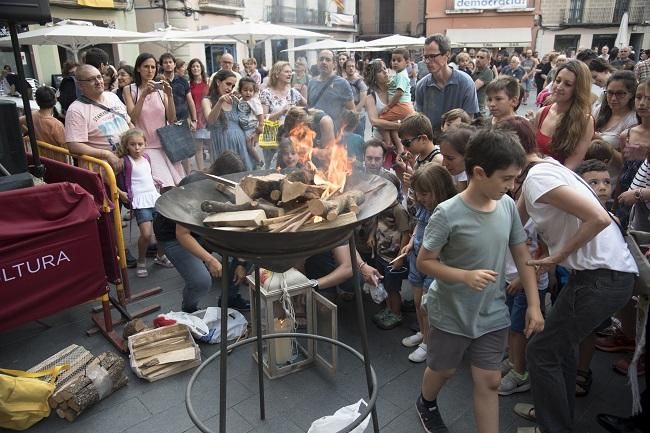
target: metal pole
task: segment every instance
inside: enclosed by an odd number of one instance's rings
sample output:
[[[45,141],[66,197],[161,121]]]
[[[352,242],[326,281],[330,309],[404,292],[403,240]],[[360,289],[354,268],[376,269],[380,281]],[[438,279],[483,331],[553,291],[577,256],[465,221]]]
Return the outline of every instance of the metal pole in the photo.
[[[23,109],[28,130],[28,134],[32,151],[33,175],[39,178],[43,178],[45,169],[40,160],[39,152],[36,140],[31,110],[30,100],[27,96],[25,75],[20,52],[20,47],[17,35],[17,23],[9,22],[10,37],[18,76],[17,89],[21,94],[23,105]],[[22,146],[22,143],[15,144]]]
[[[357,254],[354,233],[353,233],[349,240],[349,246],[351,258],[351,263],[353,271],[353,282],[354,286],[357,311],[358,325],[361,338],[363,358],[369,395],[373,395],[373,375],[372,368],[370,363],[368,345],[367,333],[360,280],[360,276],[357,258]],[[376,407],[372,408],[372,420],[374,432],[379,433],[379,428]]]
[[[229,257],[226,255],[222,255],[221,305],[221,315],[220,350],[220,380],[219,421],[219,433],[227,433],[226,427],[227,389],[227,363],[228,353],[227,349],[228,305],[228,300],[230,279],[228,271],[229,267]]]
[[[257,341],[258,376],[260,407],[260,417],[263,421],[265,418],[265,399],[264,394],[263,353],[262,326],[261,321],[261,298],[260,275],[259,265],[255,264],[254,268],[255,280],[255,313]]]

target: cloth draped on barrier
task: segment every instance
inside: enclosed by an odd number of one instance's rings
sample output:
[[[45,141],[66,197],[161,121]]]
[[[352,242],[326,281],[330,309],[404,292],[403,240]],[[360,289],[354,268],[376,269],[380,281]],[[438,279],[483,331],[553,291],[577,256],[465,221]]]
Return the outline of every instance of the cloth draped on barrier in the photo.
[[[0,295],[0,331],[43,317],[63,309],[98,297],[107,292],[107,283],[102,256],[97,221],[99,213],[92,196],[77,184],[62,182],[0,193]]]

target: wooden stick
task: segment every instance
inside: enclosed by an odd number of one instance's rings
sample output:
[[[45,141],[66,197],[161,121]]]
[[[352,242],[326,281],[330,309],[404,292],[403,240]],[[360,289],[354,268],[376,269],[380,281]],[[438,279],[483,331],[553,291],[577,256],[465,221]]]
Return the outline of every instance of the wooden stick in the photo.
[[[405,253],[398,255],[398,256],[388,263],[390,265],[407,256],[408,254],[409,253]]]
[[[286,228],[290,226],[294,223],[300,220],[306,216],[310,216],[311,212],[308,210],[302,212],[297,214],[292,218],[286,221],[285,223],[278,227],[270,231],[273,232],[283,232],[285,228]]]
[[[207,173],[204,173],[205,176],[209,177],[209,178],[227,186],[229,186],[233,188],[237,186],[237,182],[218,176]]]
[[[281,230],[281,232],[294,232],[298,230],[308,219],[312,217],[312,216],[311,212],[307,211],[304,216],[297,221],[288,226]]]
[[[220,183],[216,183],[215,188],[219,191],[225,195],[229,201],[234,202],[236,201],[235,190],[235,188]]]
[[[269,217],[278,217],[284,215],[284,209],[274,206],[269,203],[265,203],[260,201],[254,200],[250,202],[241,204],[235,204],[210,200],[204,200],[201,204],[201,211],[212,213],[231,212],[260,209],[265,211],[265,214]]]

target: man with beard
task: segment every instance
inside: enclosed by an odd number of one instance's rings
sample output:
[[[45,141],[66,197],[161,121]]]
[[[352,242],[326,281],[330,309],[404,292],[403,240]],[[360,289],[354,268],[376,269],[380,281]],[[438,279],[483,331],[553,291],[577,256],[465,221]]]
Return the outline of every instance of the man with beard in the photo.
[[[319,61],[318,65],[320,73],[319,77],[314,77],[308,84],[308,107],[320,109],[332,118],[335,126],[335,131],[339,130],[341,126],[341,114],[344,108],[355,112],[354,98],[352,89],[348,81],[344,78],[336,75],[336,65],[333,52],[329,50],[324,50],[319,53]]]

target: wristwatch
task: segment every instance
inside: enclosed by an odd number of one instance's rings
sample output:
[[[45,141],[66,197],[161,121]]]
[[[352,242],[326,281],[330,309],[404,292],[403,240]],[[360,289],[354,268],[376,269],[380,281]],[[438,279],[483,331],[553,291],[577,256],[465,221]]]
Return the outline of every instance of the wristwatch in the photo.
[[[314,290],[318,290],[319,288],[319,284],[317,279],[310,279],[309,282]]]
[[[639,202],[643,200],[642,191],[642,189],[638,189],[634,191],[634,198]]]

